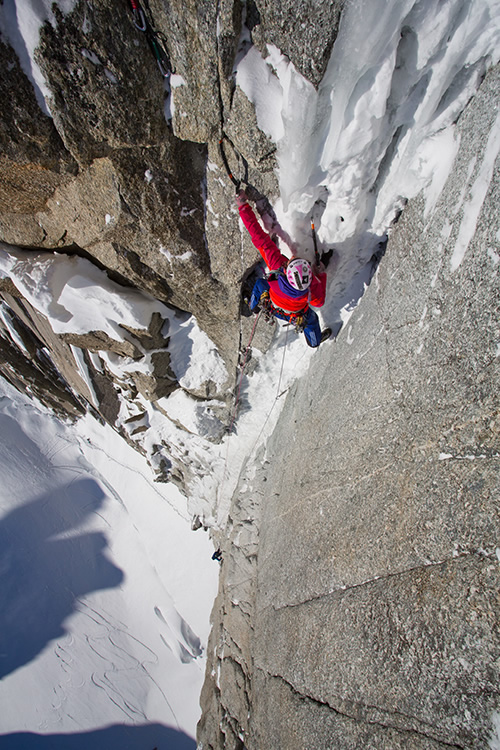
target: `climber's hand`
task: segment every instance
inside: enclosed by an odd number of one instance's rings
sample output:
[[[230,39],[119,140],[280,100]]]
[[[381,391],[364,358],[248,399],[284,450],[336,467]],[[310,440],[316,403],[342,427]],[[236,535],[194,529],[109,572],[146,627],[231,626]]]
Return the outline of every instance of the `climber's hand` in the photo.
[[[313,266],[313,274],[317,276],[326,272],[326,268],[322,261],[318,262],[320,263],[315,263]]]
[[[245,191],[246,190],[240,189],[236,195],[235,199],[238,206],[239,208],[247,203],[247,196]]]

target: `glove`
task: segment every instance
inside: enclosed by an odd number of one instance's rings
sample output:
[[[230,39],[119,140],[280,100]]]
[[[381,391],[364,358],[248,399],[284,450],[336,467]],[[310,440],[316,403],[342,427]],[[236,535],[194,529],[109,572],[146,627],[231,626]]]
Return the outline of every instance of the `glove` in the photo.
[[[313,272],[315,276],[318,276],[326,272],[326,268],[323,262],[321,261],[317,264],[313,264]]]
[[[245,192],[245,190],[241,189],[236,195],[235,199],[238,206],[239,208],[247,203],[247,196]]]

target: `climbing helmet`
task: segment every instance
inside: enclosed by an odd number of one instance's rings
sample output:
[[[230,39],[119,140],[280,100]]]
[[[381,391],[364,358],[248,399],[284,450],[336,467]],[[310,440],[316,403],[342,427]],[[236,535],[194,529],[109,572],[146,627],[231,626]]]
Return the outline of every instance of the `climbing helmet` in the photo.
[[[300,291],[308,289],[311,283],[312,277],[312,270],[311,265],[307,260],[296,258],[289,262],[286,268],[286,277],[291,286]]]

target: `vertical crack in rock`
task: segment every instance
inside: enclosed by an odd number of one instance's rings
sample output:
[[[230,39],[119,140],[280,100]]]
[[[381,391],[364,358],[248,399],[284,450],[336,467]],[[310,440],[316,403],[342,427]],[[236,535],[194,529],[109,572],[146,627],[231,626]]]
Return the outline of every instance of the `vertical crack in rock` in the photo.
[[[294,697],[305,704],[306,710],[318,710],[321,714],[325,710],[344,719],[351,720],[356,723],[370,725],[370,730],[377,727],[383,730],[383,734],[390,734],[394,729],[394,735],[399,737],[399,747],[412,747],[415,739],[418,747],[435,748],[457,748],[457,750],[463,750],[464,745],[447,742],[446,736],[439,736],[432,725],[423,725],[414,717],[401,714],[396,710],[390,714],[377,706],[371,706],[359,703],[351,703],[338,696],[336,703],[325,702],[313,695],[303,693],[279,674],[268,674],[267,676],[271,681],[278,680],[292,693]],[[323,721],[327,720],[324,715]]]

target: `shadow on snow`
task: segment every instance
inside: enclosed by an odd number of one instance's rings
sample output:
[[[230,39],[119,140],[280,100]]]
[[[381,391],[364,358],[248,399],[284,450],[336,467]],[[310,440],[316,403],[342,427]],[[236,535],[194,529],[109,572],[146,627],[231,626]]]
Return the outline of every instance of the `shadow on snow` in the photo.
[[[76,599],[91,592],[118,586],[123,581],[123,572],[104,556],[107,545],[106,537],[100,532],[76,532],[77,528],[101,508],[105,495],[97,482],[89,478],[77,480],[42,495],[35,500],[13,510],[0,520],[0,679],[34,659],[50,641],[65,634],[63,621],[75,611]],[[1,426],[14,436],[20,429],[15,421],[2,414]],[[23,435],[25,447],[29,452],[31,440]]]
[[[141,726],[128,726],[116,725],[105,728],[82,733],[45,735],[27,732],[8,734],[0,737],[0,750],[90,750],[142,750],[195,750],[196,742],[185,734],[177,730],[158,724],[149,724]]]

